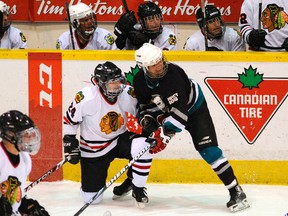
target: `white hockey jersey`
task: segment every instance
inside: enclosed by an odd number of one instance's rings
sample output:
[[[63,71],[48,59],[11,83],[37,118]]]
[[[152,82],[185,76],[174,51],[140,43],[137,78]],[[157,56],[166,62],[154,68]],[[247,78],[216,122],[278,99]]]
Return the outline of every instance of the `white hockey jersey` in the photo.
[[[161,34],[154,39],[149,41],[149,43],[151,43],[160,48],[163,50],[176,50],[177,48],[177,42],[175,33],[170,29],[167,27],[163,26],[163,30]],[[133,45],[129,39],[127,39],[126,44],[124,48],[124,50],[135,50],[138,48],[134,46]]]
[[[267,32],[267,34],[265,37],[265,45],[271,47],[281,47],[285,39],[288,38],[288,5],[287,0],[262,0],[262,4],[261,17],[259,21],[259,1],[251,0],[244,0],[241,9],[239,23],[240,31],[246,43],[247,43],[247,38],[250,32],[254,29],[258,29],[259,22],[260,20],[261,28]],[[260,50],[273,51],[286,51],[284,50],[278,50],[263,48],[261,46]]]
[[[236,30],[232,28],[228,27],[227,26],[223,36],[219,39],[208,40],[208,47],[215,47],[220,50],[225,51],[246,51],[246,47],[245,43],[242,39],[240,33]],[[201,31],[199,30],[188,38],[184,46],[185,51],[186,50],[199,51],[205,51],[205,38]]]
[[[97,27],[93,35],[83,49],[84,50],[116,50],[117,48],[115,43],[114,38],[110,32],[105,29]],[[62,34],[58,39],[56,45],[56,49],[65,50],[72,50],[73,48],[71,41],[71,38],[70,31],[67,31]],[[79,42],[75,35],[75,30],[73,30],[73,38],[75,47],[75,51],[81,49],[79,45]]]
[[[7,31],[4,32],[3,36],[0,41],[0,48],[3,49],[25,49],[27,46],[27,42],[26,38],[22,32],[18,29],[12,26],[10,26]]]
[[[81,157],[98,157],[104,155],[116,146],[116,142],[111,142],[116,139],[118,136],[126,131],[126,125],[127,119],[125,113],[126,112],[132,113],[135,117],[136,113],[136,108],[137,102],[133,87],[129,86],[126,86],[123,92],[118,96],[117,101],[113,104],[106,100],[100,91],[98,86],[91,85],[82,89],[77,93],[75,98],[66,112],[64,116],[64,120],[63,133],[69,135],[77,135],[77,129],[80,125],[80,139]]]
[[[12,164],[5,150],[2,142],[0,142],[0,185],[1,183],[0,191],[1,195],[5,195],[12,206],[14,214],[18,216],[17,212],[19,207],[21,203],[21,199],[25,196],[25,190],[27,178],[32,169],[32,165],[31,158],[27,152],[19,152],[20,160],[19,164],[16,167]]]

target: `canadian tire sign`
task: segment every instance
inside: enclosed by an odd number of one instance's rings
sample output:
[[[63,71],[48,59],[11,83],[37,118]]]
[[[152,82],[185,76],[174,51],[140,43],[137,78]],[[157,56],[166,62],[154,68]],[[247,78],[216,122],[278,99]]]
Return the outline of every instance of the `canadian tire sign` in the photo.
[[[234,77],[209,77],[205,78],[205,83],[242,135],[249,144],[253,144],[281,106],[287,96],[288,90],[288,78],[276,78],[266,77],[250,65],[249,68],[243,68],[245,69]]]

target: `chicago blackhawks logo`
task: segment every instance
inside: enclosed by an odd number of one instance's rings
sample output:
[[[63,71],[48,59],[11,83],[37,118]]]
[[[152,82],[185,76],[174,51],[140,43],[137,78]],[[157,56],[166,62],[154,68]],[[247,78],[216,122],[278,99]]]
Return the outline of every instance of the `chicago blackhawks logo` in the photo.
[[[117,113],[112,111],[113,112],[109,112],[104,116],[102,118],[100,124],[101,132],[105,132],[105,134],[109,134],[116,131],[121,128],[122,125],[124,125],[124,118],[121,116],[122,115]]]
[[[238,129],[242,135],[249,144],[253,144],[284,101],[287,96],[288,88],[288,78],[263,78],[263,74],[258,73],[256,68],[254,68],[250,65],[248,69],[245,68],[243,73],[238,74],[238,78],[206,78],[205,83]]]
[[[81,91],[77,93],[75,97],[75,102],[77,103],[81,102],[82,99],[83,101],[84,97],[83,92]]]
[[[263,28],[268,30],[268,32],[272,32],[274,29],[278,30],[284,27],[288,22],[288,16],[287,14],[282,7],[277,6],[279,5],[273,4],[268,4],[264,11],[263,11],[261,16],[261,20],[263,27]]]
[[[12,205],[16,202],[20,202],[22,195],[20,187],[21,183],[18,179],[17,177],[9,176],[7,180],[1,183],[0,184],[0,191],[2,195],[2,196],[6,197],[11,205]]]

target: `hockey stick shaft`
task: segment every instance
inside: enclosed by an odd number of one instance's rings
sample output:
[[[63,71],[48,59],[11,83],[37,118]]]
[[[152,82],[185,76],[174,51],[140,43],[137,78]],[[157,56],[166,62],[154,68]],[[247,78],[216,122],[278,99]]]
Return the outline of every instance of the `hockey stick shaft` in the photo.
[[[61,161],[56,165],[46,172],[36,180],[28,185],[24,190],[26,192],[28,191],[36,185],[38,184],[53,173],[54,172],[63,166],[66,162],[70,160],[70,156],[67,157]]]
[[[127,3],[127,1],[126,0],[122,0],[122,3],[126,12],[130,11],[129,10]]]
[[[71,16],[70,18],[69,3],[67,2],[65,3],[66,9],[66,10],[68,18],[69,28],[71,41],[73,50],[75,50],[74,38],[72,29]]]
[[[112,179],[107,182],[105,186],[100,189],[97,194],[96,194],[80,209],[74,214],[74,216],[78,216],[79,215],[95,200],[108,188],[126,171],[137,161],[140,157],[150,149],[151,144],[150,143],[142,150],[124,167],[113,177],[112,178]]]
[[[201,0],[201,5],[203,16],[204,33],[205,47],[205,51],[209,50],[208,49],[208,30],[206,18],[206,9],[205,0]]]
[[[262,0],[259,0],[259,7],[258,22],[258,29],[260,32],[261,28],[261,21],[262,7]]]

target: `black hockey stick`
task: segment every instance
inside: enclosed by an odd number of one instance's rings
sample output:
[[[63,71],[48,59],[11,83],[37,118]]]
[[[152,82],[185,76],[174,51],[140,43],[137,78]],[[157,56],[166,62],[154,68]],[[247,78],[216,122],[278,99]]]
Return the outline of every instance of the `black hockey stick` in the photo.
[[[260,33],[261,27],[261,21],[262,7],[262,0],[259,0],[259,6],[258,21],[258,30]],[[258,52],[260,49],[260,47],[258,47]]]
[[[126,12],[128,12],[129,11],[128,6],[126,0],[122,0],[122,3]]]
[[[0,29],[2,29],[3,25],[3,12],[0,11]]]
[[[100,189],[97,194],[96,194],[80,209],[74,214],[74,216],[78,216],[79,215],[95,200],[108,188],[126,171],[140,158],[143,154],[149,150],[151,146],[155,145],[156,140],[154,139],[147,138],[147,140],[146,141],[150,143],[141,151],[124,167],[109,181],[107,182],[105,186]],[[151,144],[150,142],[151,140]]]
[[[204,32],[205,47],[205,51],[209,50],[208,49],[208,29],[206,19],[206,9],[205,0],[201,0],[201,5],[203,16],[203,26],[204,30],[203,34]]]
[[[66,10],[68,18],[69,28],[71,40],[73,50],[75,50],[74,38],[72,28],[71,18],[70,18],[69,3],[67,2],[65,3],[66,9]]]
[[[52,168],[46,172],[36,180],[28,185],[24,190],[26,192],[28,191],[36,185],[42,181],[47,177],[51,175],[54,172],[63,166],[66,162],[70,160],[71,157],[69,156],[67,157],[61,161],[56,165]]]

